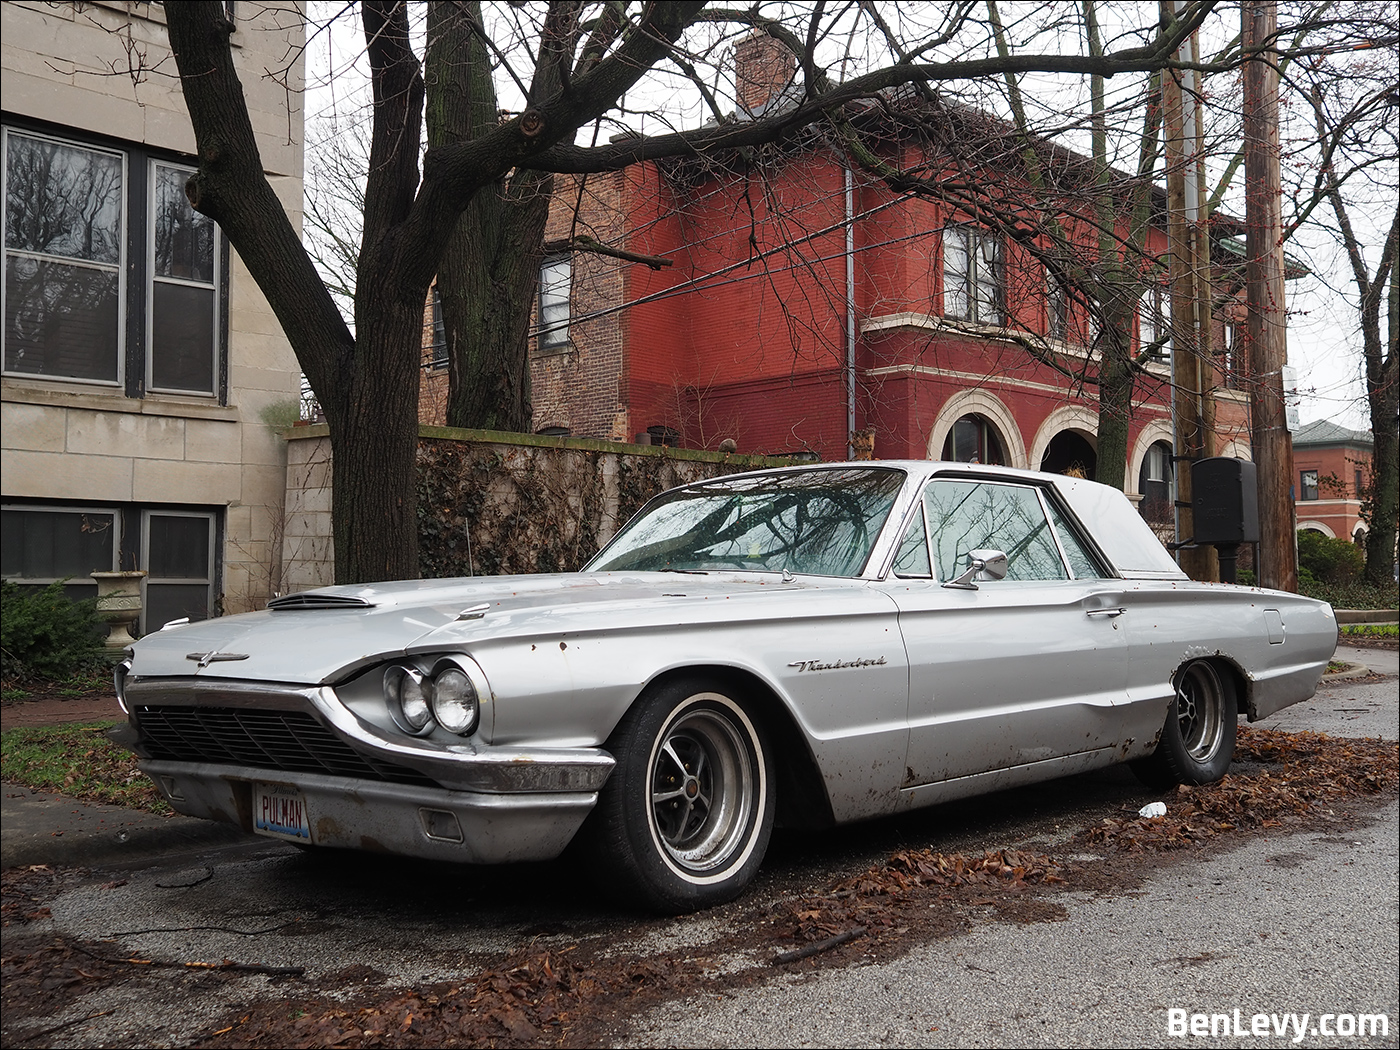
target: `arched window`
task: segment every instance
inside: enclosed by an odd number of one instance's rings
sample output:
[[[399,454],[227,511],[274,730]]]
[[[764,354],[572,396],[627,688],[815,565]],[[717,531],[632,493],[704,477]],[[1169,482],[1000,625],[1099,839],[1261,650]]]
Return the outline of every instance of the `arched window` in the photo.
[[[941,458],[948,461],[969,462],[998,465],[1006,465],[1004,445],[994,425],[982,415],[970,414],[958,419],[950,430],[943,447]]]
[[[1143,496],[1139,509],[1143,519],[1154,524],[1167,524],[1175,521],[1174,505],[1175,493],[1171,446],[1162,440],[1152,444],[1144,457],[1138,478],[1138,490]]]
[[[1096,472],[1097,457],[1095,448],[1084,435],[1072,430],[1064,430],[1056,434],[1049,443],[1039,465],[1041,471],[1068,475],[1094,480]]]
[[[649,439],[649,443],[654,446],[676,447],[679,443],[680,436],[678,430],[666,426],[657,425],[648,427],[646,433]]]

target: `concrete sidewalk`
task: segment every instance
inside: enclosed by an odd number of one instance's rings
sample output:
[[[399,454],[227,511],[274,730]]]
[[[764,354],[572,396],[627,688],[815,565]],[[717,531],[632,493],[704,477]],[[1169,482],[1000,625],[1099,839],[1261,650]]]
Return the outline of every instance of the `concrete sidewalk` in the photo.
[[[78,867],[138,864],[163,854],[226,846],[241,842],[274,846],[274,840],[247,835],[234,826],[181,816],[164,817],[115,806],[85,804],[52,792],[36,792],[7,782],[0,798],[0,867],[45,864]],[[1400,672],[1400,652],[1369,648],[1339,647],[1333,660],[1351,665],[1346,670],[1323,677],[1323,687],[1370,674],[1395,675]]]
[[[1367,648],[1348,646],[1338,646],[1333,658],[1334,661],[1361,666],[1361,671],[1346,671],[1324,676],[1323,684],[1335,680],[1367,674],[1394,675],[1400,674],[1400,651],[1374,648]]]
[[[157,815],[110,805],[83,803],[52,792],[38,792],[6,782],[0,802],[0,868],[43,864],[82,867],[137,863],[162,854],[253,840],[234,826],[189,817]]]

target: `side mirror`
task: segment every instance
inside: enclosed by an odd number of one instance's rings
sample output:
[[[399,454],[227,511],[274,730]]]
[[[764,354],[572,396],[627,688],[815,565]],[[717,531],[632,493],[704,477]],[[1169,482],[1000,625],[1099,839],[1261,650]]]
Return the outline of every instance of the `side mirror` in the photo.
[[[977,590],[976,584],[971,581],[975,578],[985,581],[1004,580],[1008,570],[1007,557],[1004,552],[992,549],[978,549],[970,552],[968,556],[969,565],[965,572],[955,579],[941,584],[946,588]]]

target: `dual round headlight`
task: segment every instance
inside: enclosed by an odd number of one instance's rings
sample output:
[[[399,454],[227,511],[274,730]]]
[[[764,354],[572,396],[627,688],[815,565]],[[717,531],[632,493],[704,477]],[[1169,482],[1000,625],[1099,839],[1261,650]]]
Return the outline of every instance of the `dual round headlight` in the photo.
[[[384,677],[384,697],[394,721],[404,730],[415,735],[425,735],[436,724],[454,734],[469,735],[478,727],[485,681],[476,667],[474,675],[456,661],[444,660],[427,675],[412,666],[395,665],[386,669]]]

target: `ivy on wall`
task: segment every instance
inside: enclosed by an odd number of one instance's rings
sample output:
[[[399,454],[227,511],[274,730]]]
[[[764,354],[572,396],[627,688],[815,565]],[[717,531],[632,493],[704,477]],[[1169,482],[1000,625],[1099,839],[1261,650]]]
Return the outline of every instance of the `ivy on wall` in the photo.
[[[758,457],[671,455],[664,450],[650,453],[579,447],[590,443],[516,444],[506,442],[425,438],[419,441],[417,487],[420,573],[424,578],[576,571],[649,499],[670,487],[774,463]]]

